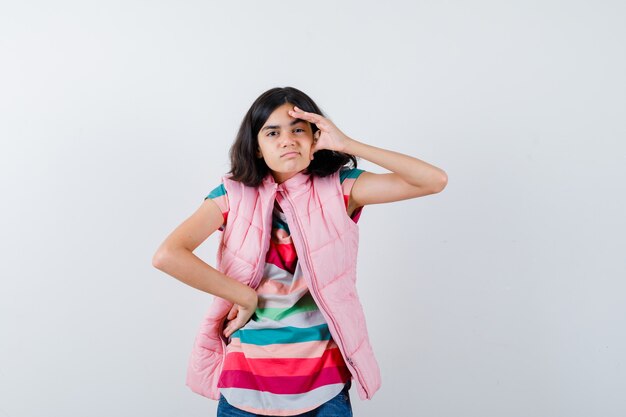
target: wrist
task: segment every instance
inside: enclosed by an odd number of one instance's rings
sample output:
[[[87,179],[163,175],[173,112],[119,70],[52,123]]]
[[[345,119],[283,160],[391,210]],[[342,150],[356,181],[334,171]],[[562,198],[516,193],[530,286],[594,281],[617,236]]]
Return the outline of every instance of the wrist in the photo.
[[[255,309],[257,305],[258,301],[258,296],[256,292],[253,288],[249,287],[247,287],[246,295],[244,297],[243,301],[241,305],[246,308],[251,309]]]
[[[343,149],[342,152],[347,154],[351,154],[354,155],[354,147],[358,145],[358,141],[346,136],[345,144]]]

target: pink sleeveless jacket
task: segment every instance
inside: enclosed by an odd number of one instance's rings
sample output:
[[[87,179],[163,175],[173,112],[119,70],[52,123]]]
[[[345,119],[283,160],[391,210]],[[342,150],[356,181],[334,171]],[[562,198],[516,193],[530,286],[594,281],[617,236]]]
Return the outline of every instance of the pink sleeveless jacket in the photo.
[[[359,234],[358,226],[347,214],[338,172],[323,178],[310,176],[301,172],[279,185],[269,173],[258,187],[249,187],[226,176],[222,178],[228,196],[229,208],[228,219],[218,248],[216,269],[255,289],[262,279],[271,230],[274,199],[278,201],[286,217],[307,285],[315,301],[326,320],[332,337],[339,347],[347,366],[357,383],[359,397],[363,400],[372,398],[381,385],[380,371],[370,343],[364,314],[356,289],[356,268]],[[232,303],[219,297],[215,297],[200,327],[189,362],[186,384],[196,393],[215,400],[219,399],[218,382],[222,369],[227,341],[222,332]]]

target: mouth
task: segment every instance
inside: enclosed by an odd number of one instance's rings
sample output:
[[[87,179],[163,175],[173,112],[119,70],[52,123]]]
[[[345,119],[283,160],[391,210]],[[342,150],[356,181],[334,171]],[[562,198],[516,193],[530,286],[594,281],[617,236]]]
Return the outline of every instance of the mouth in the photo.
[[[293,151],[292,152],[288,152],[280,156],[282,157],[280,158],[293,155],[299,155],[299,152]]]

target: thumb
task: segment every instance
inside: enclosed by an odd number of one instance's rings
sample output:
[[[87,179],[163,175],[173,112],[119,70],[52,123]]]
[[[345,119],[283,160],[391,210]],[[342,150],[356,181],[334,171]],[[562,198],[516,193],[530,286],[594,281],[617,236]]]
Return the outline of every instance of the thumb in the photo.
[[[234,319],[237,315],[238,309],[238,305],[235,304],[231,309],[228,314],[227,318],[230,320]]]

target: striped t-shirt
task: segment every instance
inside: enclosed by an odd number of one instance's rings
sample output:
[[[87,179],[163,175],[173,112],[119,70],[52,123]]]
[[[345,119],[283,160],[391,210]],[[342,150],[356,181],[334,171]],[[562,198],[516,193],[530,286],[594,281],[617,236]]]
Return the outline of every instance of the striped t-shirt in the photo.
[[[270,245],[267,255],[263,276],[257,289],[258,303],[255,313],[246,325],[232,334],[227,345],[224,365],[218,384],[220,392],[230,405],[248,412],[263,415],[290,416],[300,414],[316,408],[336,396],[352,377],[336,344],[330,334],[327,323],[311,295],[305,282],[285,216],[275,200]],[[346,209],[353,183],[364,170],[343,168],[339,173]],[[227,221],[229,207],[225,188],[221,183],[206,197],[214,200],[220,208],[224,217],[224,224],[218,229],[223,231]],[[357,223],[363,207],[357,207],[350,216]]]

